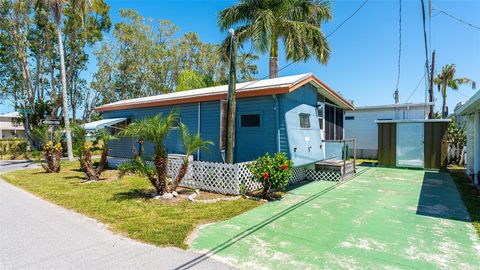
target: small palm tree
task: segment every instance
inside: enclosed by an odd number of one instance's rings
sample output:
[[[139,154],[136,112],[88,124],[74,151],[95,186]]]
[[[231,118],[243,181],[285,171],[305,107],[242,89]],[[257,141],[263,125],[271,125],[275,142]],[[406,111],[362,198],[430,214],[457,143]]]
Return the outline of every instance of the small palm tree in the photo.
[[[330,49],[327,40],[320,27],[322,23],[329,21],[332,17],[331,7],[329,1],[315,0],[241,0],[240,2],[230,7],[223,10],[219,13],[218,22],[221,30],[224,31],[232,27],[237,27],[235,32],[238,42],[241,44],[250,39],[256,50],[263,53],[270,52],[269,72],[270,78],[274,78],[278,77],[278,40],[282,39],[284,43],[285,52],[287,60],[296,61],[306,61],[314,56],[320,63],[326,64],[330,53]],[[230,39],[228,37],[223,43],[223,51],[228,52]]]
[[[476,87],[476,83],[470,79],[465,77],[463,78],[455,78],[456,68],[455,64],[448,64],[443,66],[441,71],[434,80],[434,81],[438,88],[438,90],[441,94],[443,99],[442,106],[442,117],[445,118],[447,117],[447,107],[446,103],[447,93],[447,86],[453,90],[458,90],[460,84],[464,84],[471,83],[474,90]]]
[[[93,145],[93,147],[86,139],[87,132],[82,126],[76,125],[72,127],[74,138],[73,148],[75,155],[79,157],[80,166],[86,177],[88,181],[96,181],[100,180],[101,173],[104,171],[107,166],[108,144],[111,140],[118,139],[113,135],[112,135],[106,130],[102,130],[97,133],[97,138]],[[96,168],[94,167],[92,159],[92,152],[96,150],[101,150],[101,155],[100,162]]]
[[[153,117],[135,121],[129,125],[119,133],[123,136],[129,136],[137,138],[141,141],[150,141],[154,147],[154,154],[153,156],[156,173],[156,177],[148,177],[152,185],[155,187],[156,191],[159,195],[163,195],[167,190],[167,183],[166,181],[167,173],[168,153],[165,144],[165,140],[168,135],[169,134],[178,118],[178,116],[175,112],[171,112],[166,116],[159,114]],[[128,170],[131,166],[126,165],[122,169]],[[135,159],[134,162],[140,162],[139,160]],[[143,160],[141,156],[137,158]],[[142,162],[146,164],[145,161]]]
[[[179,131],[182,137],[183,142],[185,151],[185,155],[184,159],[177,176],[172,183],[171,188],[171,192],[175,191],[178,186],[185,176],[188,169],[189,163],[189,158],[193,153],[199,149],[209,150],[209,145],[214,145],[213,141],[203,140],[198,133],[191,135],[188,128],[184,123],[180,123],[179,127]]]

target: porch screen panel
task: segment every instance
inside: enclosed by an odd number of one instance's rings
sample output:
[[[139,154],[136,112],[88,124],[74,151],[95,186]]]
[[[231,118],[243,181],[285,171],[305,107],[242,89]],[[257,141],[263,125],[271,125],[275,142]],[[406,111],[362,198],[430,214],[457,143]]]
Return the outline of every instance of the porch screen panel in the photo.
[[[335,107],[325,104],[325,139],[328,140],[334,140],[335,138]]]
[[[344,110],[340,108],[335,108],[335,115],[336,113],[335,121],[336,119],[335,128],[336,132],[335,133],[335,139],[338,140],[342,140],[343,138],[343,120],[344,114],[343,116]]]

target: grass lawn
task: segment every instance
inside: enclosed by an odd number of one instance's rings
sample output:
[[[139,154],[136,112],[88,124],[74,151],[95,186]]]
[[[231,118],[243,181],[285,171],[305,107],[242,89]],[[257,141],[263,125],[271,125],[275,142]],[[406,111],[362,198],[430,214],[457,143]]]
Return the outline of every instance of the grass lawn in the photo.
[[[455,183],[465,205],[467,209],[472,220],[472,223],[476,230],[478,235],[480,236],[480,190],[476,188],[472,182],[465,174],[465,169],[457,166],[448,167],[450,174]]]
[[[150,199],[146,193],[153,190],[146,179],[133,176],[127,176],[121,180],[116,180],[116,171],[107,171],[102,175],[107,179],[96,183],[84,183],[83,173],[78,170],[79,164],[75,162],[70,164],[63,163],[61,172],[57,174],[53,173],[47,174],[40,169],[18,171],[5,174],[0,176],[10,183],[53,203],[86,215],[108,225],[110,229],[134,239],[160,246],[176,246],[182,248],[187,248],[186,239],[196,225],[215,222],[225,220],[258,206],[261,203],[250,200],[242,199],[211,204],[192,203],[184,199],[175,202]],[[202,197],[217,196],[202,192]]]

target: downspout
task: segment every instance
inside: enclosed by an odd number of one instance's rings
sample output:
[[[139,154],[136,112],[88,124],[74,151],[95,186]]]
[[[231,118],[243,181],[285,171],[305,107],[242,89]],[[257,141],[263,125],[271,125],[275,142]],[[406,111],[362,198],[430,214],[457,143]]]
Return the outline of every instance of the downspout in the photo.
[[[197,108],[197,133],[200,137],[201,121],[201,104],[199,101]],[[200,149],[201,148],[197,149],[197,159],[199,162],[200,158]]]
[[[272,96],[275,102],[274,109],[276,111],[275,116],[275,121],[276,135],[277,149],[277,153],[279,153],[281,152],[280,139],[280,132],[279,115],[280,117],[279,103],[278,98],[276,94],[273,94]]]

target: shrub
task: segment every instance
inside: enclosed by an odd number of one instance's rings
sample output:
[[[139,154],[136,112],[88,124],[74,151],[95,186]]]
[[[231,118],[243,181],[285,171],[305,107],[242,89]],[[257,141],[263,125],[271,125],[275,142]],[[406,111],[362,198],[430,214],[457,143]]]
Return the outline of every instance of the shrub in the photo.
[[[60,170],[60,162],[62,154],[62,146],[60,142],[55,143],[51,141],[48,141],[43,147],[47,164],[42,164],[42,166],[47,173],[51,173],[53,172],[58,173]]]
[[[257,160],[250,164],[248,164],[248,167],[252,173],[252,179],[262,184],[263,188],[262,193],[262,197],[266,198],[269,197],[270,193],[275,190],[284,190],[288,182],[292,172],[292,166],[293,162],[287,158],[284,153],[278,153],[272,158],[267,152],[265,155],[258,158]]]

